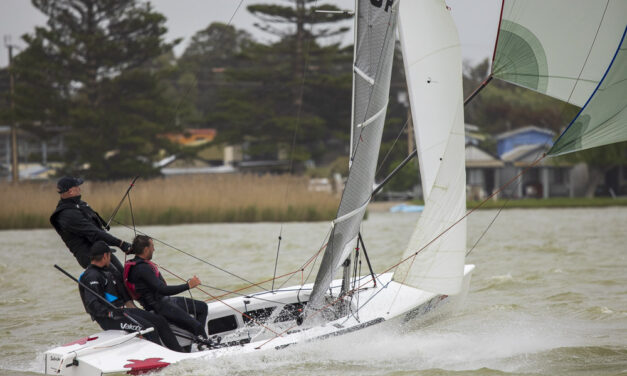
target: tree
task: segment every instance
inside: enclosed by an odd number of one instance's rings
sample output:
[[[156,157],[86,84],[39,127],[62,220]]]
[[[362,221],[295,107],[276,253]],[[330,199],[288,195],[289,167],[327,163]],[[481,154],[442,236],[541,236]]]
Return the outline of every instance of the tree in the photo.
[[[585,163],[588,167],[588,177],[584,194],[585,196],[590,198],[594,197],[596,189],[604,180],[608,172],[613,169],[627,164],[627,142],[622,142],[584,150],[564,155],[565,156],[557,157],[561,160],[573,163]]]
[[[557,132],[575,116],[578,111],[577,107],[548,96],[495,79],[465,107],[465,122],[479,125],[487,132],[496,133],[514,129],[524,126],[531,125],[548,128]],[[489,73],[489,64],[487,59],[473,67],[465,66],[464,79],[464,95],[468,95],[476,89]]]
[[[338,136],[347,137],[350,119],[350,91],[352,48],[342,48],[338,44],[324,45],[318,43],[317,39],[344,32],[347,28],[322,26],[351,17],[344,14],[315,13],[310,0],[288,0],[293,6],[268,5],[264,4],[252,5],[247,8],[265,24],[256,24],[261,29],[281,38],[270,45],[251,43],[241,50],[236,65],[224,68],[229,84],[224,97],[216,103],[216,111],[210,115],[209,122],[216,125],[223,140],[235,141],[246,134],[247,154],[256,158],[275,158],[282,151],[293,151],[291,157],[296,161],[334,159],[329,150],[328,143],[337,140]],[[318,7],[328,10],[338,10],[333,6],[326,5]],[[288,25],[281,29],[275,25]]]
[[[216,105],[221,99],[231,84],[227,81],[224,73],[225,69],[235,69],[241,61],[238,57],[244,49],[248,48],[253,42],[252,36],[247,32],[222,23],[212,23],[206,28],[198,32],[193,36],[189,45],[183,54],[178,60],[179,76],[176,84],[180,97],[189,103],[194,104],[195,111],[188,112],[189,116],[184,121],[187,125],[194,124],[205,126],[209,115],[216,111]]]
[[[82,173],[91,178],[99,179],[120,178],[140,174],[155,174],[152,161],[167,144],[159,135],[174,126],[172,108],[165,100],[158,72],[150,66],[151,62],[171,50],[172,44],[165,44],[162,38],[166,31],[164,17],[152,10],[150,4],[139,4],[134,0],[32,0],[33,5],[48,17],[47,25],[24,37],[29,48],[18,58],[20,112],[22,119],[43,120],[70,127],[72,131],[67,134],[67,172]]]

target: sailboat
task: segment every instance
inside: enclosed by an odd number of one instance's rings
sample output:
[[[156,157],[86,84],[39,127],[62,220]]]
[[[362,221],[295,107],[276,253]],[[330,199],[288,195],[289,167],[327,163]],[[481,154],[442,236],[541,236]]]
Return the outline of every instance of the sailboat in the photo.
[[[124,372],[135,373],[162,368],[187,359],[207,359],[280,349],[297,344],[350,333],[376,326],[414,323],[454,307],[467,296],[474,265],[465,265],[466,247],[465,151],[461,51],[458,34],[449,9],[443,0],[356,0],[353,90],[349,174],[314,283],[275,289],[209,303],[208,333],[222,337],[221,345],[205,351],[178,353],[143,339],[140,332],[104,331],[49,350],[45,354],[45,373],[50,374],[77,375],[99,375]],[[425,206],[401,259],[380,273],[351,277],[350,271],[363,241],[359,232],[366,208],[377,188],[373,183],[388,99],[397,23],[414,122]],[[621,85],[624,94],[626,60],[623,44],[623,39],[617,38],[612,58],[594,64],[598,72],[596,90],[588,91],[591,98],[585,107],[593,112],[595,102],[606,103],[603,94],[611,96],[614,84]],[[587,133],[604,126],[625,129],[625,94],[618,99],[610,119],[588,122],[586,126],[570,126],[580,133],[565,138],[580,139],[573,144],[583,144]],[[501,22],[497,51],[515,52],[519,49],[503,49],[506,22]],[[503,1],[503,14],[508,16],[507,8],[520,3]],[[333,279],[342,271],[342,278]]]

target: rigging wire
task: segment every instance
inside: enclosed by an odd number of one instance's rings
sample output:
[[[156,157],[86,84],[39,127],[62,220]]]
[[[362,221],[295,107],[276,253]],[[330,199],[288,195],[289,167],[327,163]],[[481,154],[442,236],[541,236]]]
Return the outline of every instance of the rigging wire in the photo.
[[[292,141],[290,149],[290,155],[289,170],[290,176],[293,172],[294,162],[294,156],[296,145],[297,136],[300,129],[302,115],[304,92],[306,79],[306,75],[309,65],[311,43],[312,37],[306,39],[306,44],[304,52],[305,61],[304,61],[299,93],[295,128],[292,137]],[[281,223],[278,240],[275,264],[273,278],[276,276],[276,271],[278,263],[283,229],[283,223]],[[284,200],[284,206],[288,205],[289,190],[290,184],[286,181]],[[316,8],[319,0],[316,0],[313,7]],[[313,23],[311,26],[311,33],[313,36]],[[273,280],[272,289],[274,289],[274,278]]]
[[[207,293],[208,296],[213,296],[208,301],[230,295],[231,294],[236,294],[241,291],[254,287],[264,288],[260,285],[270,282],[274,279],[280,279],[289,276],[289,280],[293,275],[303,271],[310,264],[315,261],[324,248],[327,244],[323,244],[303,265],[296,270],[273,278],[264,280],[256,283],[244,279],[224,269],[212,264],[207,261],[173,246],[165,242],[151,236],[151,239],[158,242],[167,247],[171,248],[197,260],[216,268],[219,270],[238,278],[250,284],[238,289],[230,291],[210,286],[206,286],[216,290],[226,292],[226,294],[214,297],[213,295]],[[163,269],[174,276],[184,281],[184,279],[164,268]],[[130,226],[115,220],[116,223],[130,229]],[[137,232],[143,235],[149,236],[148,234],[138,229]],[[278,288],[281,289],[285,282]]]
[[[493,193],[476,206],[469,211],[455,222],[448,227],[426,244],[411,255],[403,259],[397,263],[391,266],[379,274],[386,273],[396,268],[400,265],[410,260],[414,261],[417,255],[441,237],[451,229],[477,210],[493,197],[499,193],[523,175],[542,161],[547,156],[544,154],[539,158],[537,159]],[[315,309],[308,318],[310,319],[321,314],[325,310],[343,300],[344,297],[351,294],[372,281],[374,281],[372,277],[364,283],[343,295],[338,296],[336,299],[319,309]],[[277,338],[279,337],[277,335],[258,346],[256,349],[258,349]],[[297,326],[297,325],[286,329],[280,333],[281,335],[288,332]]]
[[[363,140],[362,136],[366,126],[360,127],[358,138],[354,140],[355,146],[351,145],[352,152],[349,163],[352,165],[357,153],[358,148],[361,144]],[[356,121],[353,123],[360,124],[368,120],[369,109],[372,103],[374,90],[376,85],[374,83],[370,88],[368,96],[368,101],[364,112],[362,121],[359,123]],[[335,235],[335,222],[331,231],[329,245],[327,248],[334,248]],[[375,83],[377,82],[377,78],[380,77],[383,70],[383,64],[379,64],[375,73]],[[386,41],[390,36],[390,32],[392,24],[388,21],[384,39]],[[379,52],[379,56],[377,61],[381,62],[383,59],[384,49],[382,48]],[[350,180],[351,173],[353,169],[349,168],[347,181]],[[351,124],[351,135],[353,135],[355,124]],[[344,199],[344,195],[347,191],[343,191],[340,203]],[[371,199],[371,195],[367,199],[366,203]],[[372,39],[371,32],[367,35]],[[340,208],[338,208],[338,213],[337,217],[339,217]],[[394,31],[391,36],[395,37]],[[354,70],[356,62],[355,61],[353,68]],[[394,6],[396,6],[396,2]]]
[[[263,287],[259,285],[229,271],[192,254],[174,246],[164,241],[154,237],[150,236],[154,241],[158,242],[165,246],[184,254],[199,261],[208,265],[225,273],[243,281],[250,284],[254,286]],[[131,227],[125,224],[114,219],[113,221],[118,224],[125,227],[130,229]],[[142,235],[149,236],[148,234],[142,231],[137,229],[136,232]]]
[[[394,149],[397,143],[404,131],[407,126],[408,125],[411,118],[411,114],[406,120],[400,131],[398,133],[393,143],[384,157],[379,164],[379,166],[376,172],[375,171],[375,176],[378,175],[390,155]]]
[[[277,336],[281,336],[283,334],[278,333],[261,323],[256,320],[246,313],[242,312],[231,305],[222,300],[217,298],[211,294],[203,290],[199,290],[206,294],[210,296],[222,304],[226,306],[232,310],[242,315],[243,316],[248,318],[254,322],[258,325],[264,328],[277,335]],[[180,279],[185,280],[184,279],[171,271],[161,266],[158,267],[160,267],[164,270],[176,277]]]
[[[134,237],[138,236],[137,235],[136,227],[134,218],[134,214],[132,206],[130,192],[127,195],[131,217],[134,234]]]
[[[313,261],[312,266],[306,278],[301,281],[301,290],[305,280],[306,282],[310,277],[314,269],[317,259],[321,252],[328,244],[325,240],[329,238],[332,230],[330,229],[327,234],[323,240],[324,244],[321,245],[316,253],[302,266],[297,270],[303,272],[304,272],[304,268]],[[284,281],[279,287],[279,289],[283,287],[293,276],[293,273],[289,278]]]
[[[281,228],[280,233],[278,237],[277,253],[276,255],[274,268],[273,277],[272,286],[271,290],[274,291],[274,286],[276,274],[277,267],[278,263],[280,247],[282,238],[282,232],[283,224],[281,224]]]
[[[192,87],[198,83],[198,79],[194,76],[194,80],[193,84],[188,86],[187,90],[185,90],[183,95],[180,98],[175,108],[174,115],[173,124],[174,122],[175,126],[178,121],[178,117],[180,108],[183,102],[185,101],[192,90]],[[232,14],[229,20],[226,25],[227,27],[230,26],[235,16],[239,10],[244,1],[245,0],[240,0],[235,10]],[[224,34],[224,28],[222,32]],[[220,36],[219,38],[221,38],[221,34]]]

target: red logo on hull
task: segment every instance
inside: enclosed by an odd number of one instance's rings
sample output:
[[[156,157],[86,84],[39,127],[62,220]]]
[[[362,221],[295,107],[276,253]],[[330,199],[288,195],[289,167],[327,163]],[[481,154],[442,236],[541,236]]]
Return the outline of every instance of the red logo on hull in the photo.
[[[123,367],[132,369],[126,373],[133,375],[137,375],[145,373],[152,371],[156,369],[163,368],[169,365],[170,363],[160,361],[164,358],[148,358],[143,360],[131,359],[127,360],[130,362]]]

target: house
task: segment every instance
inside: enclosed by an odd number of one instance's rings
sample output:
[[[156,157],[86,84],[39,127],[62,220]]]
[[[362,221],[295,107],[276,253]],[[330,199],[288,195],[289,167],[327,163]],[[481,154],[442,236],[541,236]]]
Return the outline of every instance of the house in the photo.
[[[499,177],[499,186],[503,185],[523,172],[521,180],[510,184],[509,188],[504,190],[502,194],[504,197],[523,198],[574,197],[575,187],[571,177],[573,166],[566,163],[559,163],[552,159],[548,158],[536,163],[553,145],[554,131],[533,126],[528,126],[500,134],[496,137],[497,143],[497,154],[504,164]]]
[[[65,153],[66,147],[63,132],[60,131],[55,135],[47,139],[41,139],[38,136],[18,127],[17,136],[18,159],[19,163],[18,167],[20,179],[44,179],[54,172],[51,166],[50,159],[57,160]],[[0,125],[0,180],[11,180],[12,153],[11,146],[11,127],[7,125]],[[56,163],[58,168],[60,163]]]
[[[500,175],[501,170],[505,164],[497,157],[480,148],[477,144],[467,143],[465,148],[466,168],[467,196],[467,200],[483,200],[499,187]]]

